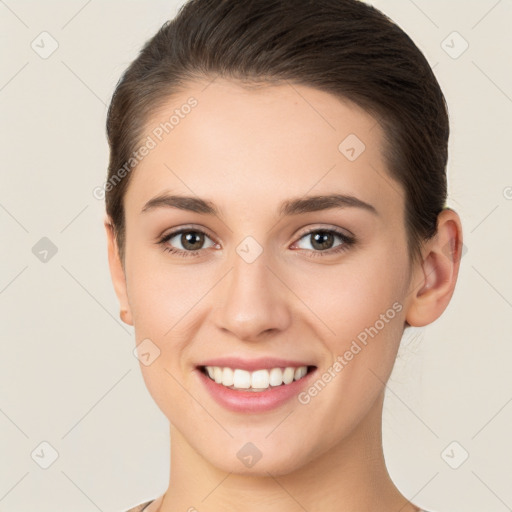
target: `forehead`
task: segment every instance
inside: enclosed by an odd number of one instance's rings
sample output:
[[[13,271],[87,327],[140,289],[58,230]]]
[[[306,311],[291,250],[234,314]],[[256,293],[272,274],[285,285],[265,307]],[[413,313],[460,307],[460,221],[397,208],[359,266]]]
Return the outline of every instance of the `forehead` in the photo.
[[[258,204],[270,209],[287,198],[313,193],[328,193],[337,192],[356,195],[361,199],[385,210],[399,209],[403,199],[401,187],[388,175],[383,155],[383,135],[381,127],[372,116],[355,104],[314,88],[289,82],[246,88],[235,82],[218,78],[211,82],[192,83],[183,91],[170,97],[147,121],[142,138],[151,146],[134,170],[125,200],[127,204],[140,209],[150,198],[163,191],[194,195],[210,199],[220,206],[237,203],[242,206],[250,200],[253,207]]]

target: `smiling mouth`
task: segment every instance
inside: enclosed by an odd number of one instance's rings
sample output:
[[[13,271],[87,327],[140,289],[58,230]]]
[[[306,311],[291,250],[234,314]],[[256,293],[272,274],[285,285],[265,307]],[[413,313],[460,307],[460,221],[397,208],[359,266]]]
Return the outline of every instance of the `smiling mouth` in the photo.
[[[235,368],[212,366],[199,366],[198,369],[210,379],[219,384],[229,389],[241,391],[260,392],[274,388],[288,385],[302,378],[315,370],[316,366],[279,367],[249,371]]]

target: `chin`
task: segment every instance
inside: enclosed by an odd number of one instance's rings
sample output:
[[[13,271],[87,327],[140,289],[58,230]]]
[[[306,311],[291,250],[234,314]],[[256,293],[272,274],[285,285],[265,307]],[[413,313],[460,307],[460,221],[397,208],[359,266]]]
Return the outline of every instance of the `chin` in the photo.
[[[308,462],[303,446],[287,446],[285,450],[281,450],[267,439],[260,442],[240,441],[233,440],[227,445],[219,443],[220,450],[213,453],[208,449],[200,454],[211,464],[222,471],[243,476],[259,476],[264,477],[285,475],[296,471]],[[234,453],[233,457],[226,457],[229,452]]]

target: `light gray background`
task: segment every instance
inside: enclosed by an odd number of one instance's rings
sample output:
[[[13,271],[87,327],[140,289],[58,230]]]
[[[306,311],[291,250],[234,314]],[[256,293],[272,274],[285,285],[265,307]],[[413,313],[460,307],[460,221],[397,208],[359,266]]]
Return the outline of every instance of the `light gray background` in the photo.
[[[143,44],[184,2],[172,1],[28,1],[0,0],[0,73],[1,145],[0,219],[1,239],[0,300],[1,321],[0,394],[0,511],[11,512],[120,511],[164,492],[169,478],[168,422],[147,393],[134,351],[133,330],[119,321],[119,308],[108,273],[102,202],[93,197],[92,190],[104,182],[108,157],[104,125],[107,106],[117,80]],[[510,438],[512,415],[511,343],[512,311],[512,186],[511,161],[512,69],[512,1],[379,0],[373,3],[403,27],[429,59],[445,93],[451,116],[449,172],[449,203],[462,217],[466,249],[454,298],[443,316],[429,327],[413,330],[405,339],[388,386],[383,425],[385,452],[391,476],[404,494],[415,503],[435,512],[500,512],[512,509],[512,442]],[[57,247],[57,253],[43,262],[31,250],[45,236]],[[59,43],[56,51],[45,60],[31,48],[31,42],[50,50],[50,39],[41,40],[43,30]],[[49,443],[59,456],[46,470],[39,465],[50,462],[52,448],[42,442]],[[460,460],[466,450],[470,457],[457,469],[450,468]],[[452,58],[464,48],[464,39],[470,46],[457,58]]]

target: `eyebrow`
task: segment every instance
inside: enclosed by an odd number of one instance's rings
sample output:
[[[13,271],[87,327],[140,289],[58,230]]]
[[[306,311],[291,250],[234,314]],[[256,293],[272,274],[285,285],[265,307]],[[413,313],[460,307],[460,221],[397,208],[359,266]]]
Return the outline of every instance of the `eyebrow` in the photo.
[[[279,213],[279,217],[295,215],[335,208],[344,208],[353,207],[365,210],[375,215],[380,215],[374,206],[361,200],[354,196],[342,194],[331,194],[327,195],[321,195],[293,198],[284,202],[280,206]],[[158,208],[175,208],[202,214],[220,216],[218,210],[212,202],[195,197],[178,195],[161,194],[149,200],[141,210],[141,214]]]

